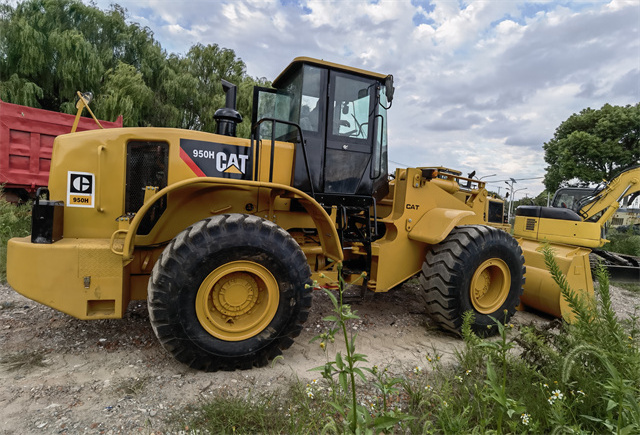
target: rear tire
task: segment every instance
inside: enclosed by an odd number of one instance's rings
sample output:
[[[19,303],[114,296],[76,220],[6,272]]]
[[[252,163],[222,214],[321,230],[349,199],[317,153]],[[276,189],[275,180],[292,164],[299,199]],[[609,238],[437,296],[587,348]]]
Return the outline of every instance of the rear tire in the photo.
[[[456,227],[443,242],[434,246],[427,254],[423,264],[420,282],[426,293],[427,313],[443,328],[459,334],[463,321],[463,314],[468,311],[473,311],[475,318],[472,329],[477,335],[486,336],[495,333],[497,328],[488,328],[494,324],[492,317],[503,323],[508,321],[515,312],[523,289],[525,269],[522,251],[515,239],[505,232],[490,226],[476,225]]]
[[[163,346],[179,361],[193,368],[206,371],[248,369],[254,366],[263,366],[293,343],[293,338],[299,335],[308,316],[311,300],[310,289],[304,287],[310,283],[310,269],[300,247],[286,231],[269,221],[251,215],[231,214],[204,219],[177,235],[162,253],[153,270],[148,289],[148,304],[152,327]]]

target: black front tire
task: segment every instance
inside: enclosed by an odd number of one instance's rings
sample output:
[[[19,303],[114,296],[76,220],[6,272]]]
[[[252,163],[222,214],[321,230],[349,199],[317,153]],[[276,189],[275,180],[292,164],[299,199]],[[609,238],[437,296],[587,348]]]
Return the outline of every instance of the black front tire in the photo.
[[[310,283],[310,269],[300,247],[288,233],[274,223],[251,215],[230,214],[212,217],[198,222],[177,235],[162,253],[153,269],[148,288],[148,305],[152,327],[163,346],[179,361],[195,369],[209,371],[243,369],[264,365],[291,345],[306,321],[311,303],[311,290],[305,286]]]
[[[441,328],[460,334],[463,321],[463,314],[468,311],[473,311],[475,319],[471,329],[480,336],[492,335],[498,329],[489,327],[494,324],[493,318],[503,323],[508,321],[515,312],[523,291],[525,269],[522,251],[516,240],[504,231],[485,225],[457,226],[442,243],[434,246],[427,253],[420,278],[421,285],[426,293],[427,311],[430,316]]]

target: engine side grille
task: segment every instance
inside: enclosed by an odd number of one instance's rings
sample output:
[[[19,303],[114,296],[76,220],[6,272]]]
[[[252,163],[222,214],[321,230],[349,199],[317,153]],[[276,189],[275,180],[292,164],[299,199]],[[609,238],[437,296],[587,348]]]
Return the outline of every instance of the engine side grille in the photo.
[[[488,204],[488,222],[497,223],[503,223],[504,219],[504,202],[492,201],[490,200]]]
[[[169,149],[168,143],[162,142],[132,141],[127,144],[127,160],[125,213],[136,213],[144,203],[145,190],[147,186],[153,186],[161,189],[167,186],[168,153]],[[166,208],[166,196],[153,205],[147,213],[139,226],[137,234],[144,235],[149,233]]]
[[[535,231],[536,227],[536,219],[527,219],[525,229],[528,231]]]

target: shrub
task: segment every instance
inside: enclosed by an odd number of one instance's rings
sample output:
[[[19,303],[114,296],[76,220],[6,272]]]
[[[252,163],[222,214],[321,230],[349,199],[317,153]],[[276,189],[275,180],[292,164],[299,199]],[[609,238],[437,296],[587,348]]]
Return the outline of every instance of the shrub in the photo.
[[[612,252],[634,256],[640,256],[640,235],[636,234],[633,229],[635,227],[631,226],[625,231],[620,231],[612,228],[606,236],[611,241],[603,247],[605,249]]]
[[[7,243],[10,238],[15,237],[22,237],[27,236],[30,232],[30,223],[31,209],[29,205],[15,205],[0,198],[0,282],[5,282],[6,278],[6,261]]]

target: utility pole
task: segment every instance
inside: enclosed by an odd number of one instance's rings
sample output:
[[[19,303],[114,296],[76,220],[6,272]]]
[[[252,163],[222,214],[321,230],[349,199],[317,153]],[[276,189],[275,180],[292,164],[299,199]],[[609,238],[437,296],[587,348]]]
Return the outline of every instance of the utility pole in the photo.
[[[508,211],[508,221],[510,224],[511,212],[511,207],[513,200],[514,189],[514,185],[517,181],[513,178],[510,178],[510,181],[505,181],[505,185],[506,184],[509,186],[510,192],[510,197]]]
[[[511,201],[509,205],[509,215],[515,211],[514,209],[513,211],[513,203],[515,200],[515,193],[516,193],[523,190],[527,190],[527,188],[523,188],[519,189],[516,189],[511,196]]]

